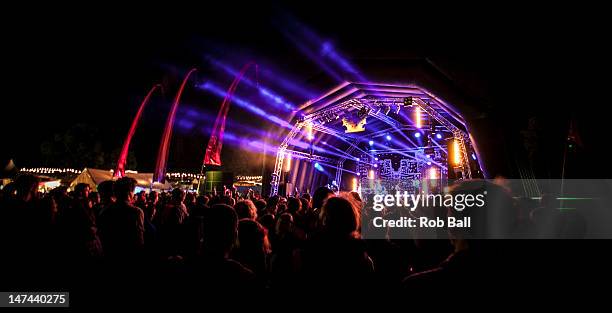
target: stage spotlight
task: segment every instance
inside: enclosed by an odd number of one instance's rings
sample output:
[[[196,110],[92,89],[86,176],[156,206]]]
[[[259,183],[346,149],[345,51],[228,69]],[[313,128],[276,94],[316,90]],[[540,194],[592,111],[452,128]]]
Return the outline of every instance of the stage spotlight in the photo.
[[[357,178],[353,178],[352,186],[353,184],[352,189],[353,191],[357,191],[358,189],[358,180]]]
[[[377,157],[373,160],[378,161],[379,159]]]
[[[417,132],[413,135],[417,138],[420,138],[421,136],[422,135],[418,132]]]
[[[477,158],[475,154],[473,153],[472,152],[471,156],[473,160],[476,160]]]
[[[453,158],[452,160],[454,165],[460,165],[461,163],[461,156],[460,152],[459,143],[457,140],[453,140],[453,145],[452,143],[453,150],[452,148],[453,152],[452,154]]]
[[[373,167],[376,168],[378,167],[378,164],[374,164]]]
[[[368,179],[374,179],[375,177],[375,175],[374,170],[370,170],[368,173]]]
[[[387,135],[386,138],[389,142],[391,140],[391,136],[389,135]]]
[[[291,167],[292,155],[290,154],[289,153],[286,157],[285,172],[290,172]]]
[[[307,138],[310,142],[311,141],[314,139],[314,135],[313,124],[314,123],[310,122],[307,125]]]
[[[442,134],[438,133],[435,135],[437,139],[442,139]]]
[[[438,178],[437,175],[437,171],[435,167],[431,167],[429,170],[429,179],[434,180]]]
[[[431,165],[432,163],[431,162],[427,162],[427,165]]]
[[[373,146],[374,145],[374,141],[370,140],[369,143],[370,146]]]
[[[360,176],[360,173],[355,174],[358,176]]]
[[[324,172],[324,169],[317,161],[314,166],[316,170],[317,169],[319,171]]]
[[[421,111],[420,107],[416,107],[415,110],[415,114],[414,118],[415,120],[415,124],[417,128],[421,128],[422,126],[421,115]]]
[[[327,145],[327,142],[325,141],[323,141],[322,144]]]

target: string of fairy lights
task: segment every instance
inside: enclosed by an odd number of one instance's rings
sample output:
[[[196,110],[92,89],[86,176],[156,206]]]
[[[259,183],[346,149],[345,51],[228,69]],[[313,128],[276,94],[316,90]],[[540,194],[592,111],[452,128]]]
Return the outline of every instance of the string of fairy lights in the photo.
[[[19,172],[26,173],[45,175],[64,175],[79,174],[83,172],[83,170],[76,169],[72,168],[64,168],[42,167],[37,167],[33,168],[21,168]],[[166,173],[166,177],[172,179],[201,179],[205,175],[197,173],[179,172],[170,172]],[[137,174],[139,172],[135,171],[126,170],[127,175],[131,173]],[[113,169],[108,172],[112,173]]]

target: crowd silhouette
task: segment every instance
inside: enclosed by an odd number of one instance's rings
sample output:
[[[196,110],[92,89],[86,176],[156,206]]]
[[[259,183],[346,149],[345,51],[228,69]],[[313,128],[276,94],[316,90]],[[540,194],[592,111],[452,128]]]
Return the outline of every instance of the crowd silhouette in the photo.
[[[58,286],[85,294],[107,282],[120,289],[137,289],[149,295],[162,294],[166,297],[184,292],[210,288],[217,290],[264,290],[285,291],[317,286],[318,290],[360,286],[387,289],[415,288],[450,283],[461,284],[461,280],[467,277],[471,280],[487,277],[487,260],[482,255],[484,242],[476,240],[473,233],[451,231],[449,240],[369,240],[360,238],[363,203],[358,193],[336,193],[325,187],[318,188],[312,195],[263,197],[252,191],[242,194],[231,189],[219,194],[198,195],[178,189],[167,192],[134,193],[136,181],[130,178],[102,182],[94,193],[88,184],[77,184],[70,193],[62,186],[46,194],[37,193],[38,181],[35,176],[23,175],[0,191],[0,241],[3,258],[3,287],[19,288]],[[532,211],[531,218],[538,224],[558,218],[550,209],[550,197],[543,197],[543,206]],[[495,231],[505,231],[504,226],[515,222],[511,217],[501,215]],[[504,203],[512,210],[513,199],[508,195]],[[469,190],[469,182],[453,190]],[[475,225],[472,232],[488,231]],[[496,191],[504,195],[503,188]]]

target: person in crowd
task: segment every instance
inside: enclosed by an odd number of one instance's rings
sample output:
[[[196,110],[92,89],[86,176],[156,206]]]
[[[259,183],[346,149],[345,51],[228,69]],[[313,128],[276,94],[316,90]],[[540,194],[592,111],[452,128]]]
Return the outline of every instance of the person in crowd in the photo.
[[[362,203],[362,200],[360,195],[356,191],[353,191],[349,192],[349,194],[353,200],[358,201],[356,202]]]
[[[148,194],[147,198],[147,202],[145,208],[143,210],[145,214],[145,218],[148,218],[151,223],[153,222],[157,213],[157,208],[159,200],[159,193],[156,191],[152,191]]]
[[[323,205],[328,198],[334,195],[332,190],[324,186],[323,186],[316,189],[311,200],[310,210],[306,211],[302,220],[300,223],[305,231],[310,234],[317,231],[319,227],[319,219],[320,211]]]
[[[277,212],[278,206],[280,200],[280,196],[276,195],[274,195],[267,200],[266,207],[265,209],[266,213],[270,214],[274,216]]]
[[[269,255],[271,251],[270,243],[268,239],[268,232],[263,226],[256,221],[251,219],[242,219],[239,221],[238,232],[238,245],[234,251],[232,252],[233,258],[255,273],[260,284],[265,285],[268,277],[269,263]]]
[[[189,212],[190,216],[204,216],[205,211],[209,208],[208,204],[210,199],[206,196],[204,195],[200,195],[196,197],[196,201],[190,213]]]
[[[2,191],[5,195],[0,204],[0,248],[4,251],[11,251],[13,256],[21,260],[23,255],[31,255],[31,246],[33,239],[30,233],[31,227],[28,225],[36,209],[37,201],[37,191],[39,179],[31,175],[22,175],[17,178],[16,181],[6,186]]]
[[[115,186],[115,193],[117,201],[102,212],[99,218],[100,235],[106,256],[114,260],[122,262],[126,260],[135,259],[142,257],[144,246],[144,214],[142,210],[132,204],[136,182],[133,178],[125,177],[116,181]]]
[[[99,193],[100,197],[100,202],[94,206],[93,210],[95,215],[98,216],[109,206],[114,203],[116,199],[114,193],[114,188],[115,182],[111,180],[107,180],[109,181],[104,181],[98,185],[97,189]]]
[[[193,286],[204,286],[208,292],[212,287],[215,290],[230,290],[234,291],[238,289],[250,290],[256,283],[256,277],[253,272],[238,262],[230,258],[230,254],[238,238],[238,216],[233,208],[224,204],[218,204],[211,207],[207,212],[203,222],[203,237],[202,250],[198,258],[193,258],[189,265],[192,270],[190,276],[194,281]]]
[[[171,201],[165,205],[161,213],[161,225],[179,225],[183,223],[185,219],[188,215],[188,210],[184,203],[186,195],[184,191],[179,188],[175,188],[172,192]]]
[[[321,209],[328,198],[334,195],[333,191],[330,189],[324,186],[323,186],[316,189],[314,194],[311,201],[312,201],[312,205],[311,206],[313,210],[317,211]]]
[[[201,247],[203,240],[203,220],[209,208],[208,203],[209,201],[207,196],[201,195],[196,198],[196,203],[190,211],[183,228],[185,235],[183,242],[184,248],[182,252],[185,256],[190,257],[198,256],[201,251]]]
[[[283,286],[290,286],[295,279],[297,262],[296,255],[302,246],[305,239],[305,234],[295,225],[293,216],[289,213],[285,213],[280,215],[277,221],[274,235],[271,241],[273,249],[270,265],[272,285],[280,288]]]
[[[245,197],[247,199],[253,201],[257,200],[257,195],[254,190],[250,189],[249,188]]]
[[[5,186],[0,197],[0,249],[2,257],[2,266],[7,270],[2,272],[0,281],[8,286],[20,285],[25,286],[33,284],[42,279],[54,279],[53,275],[57,275],[56,257],[63,252],[56,249],[57,239],[55,235],[55,226],[58,209],[57,203],[52,195],[42,196],[38,193],[39,179],[33,175],[19,175],[15,181]]]
[[[265,210],[267,206],[267,202],[263,199],[259,199],[255,201],[254,200],[255,208],[256,206],[258,216],[262,216],[267,213],[265,211]]]
[[[365,244],[360,238],[358,231],[360,222],[358,209],[346,199],[341,197],[332,197],[327,199],[321,208],[320,217],[320,231],[307,241],[301,255],[302,273],[307,285],[322,285],[326,288],[331,288],[341,285],[348,286],[367,283],[371,280],[374,269],[373,264],[367,253]],[[313,199],[317,198],[318,193],[316,191]]]
[[[102,247],[98,233],[98,229],[95,214],[91,206],[91,202],[89,199],[90,185],[83,183],[79,183],[74,188],[72,200],[69,206],[60,210],[58,214],[58,225],[61,238],[62,247],[66,253],[66,256],[70,255],[74,257],[74,262],[78,259],[88,259],[101,257],[103,253]]]
[[[291,214],[294,218],[300,215],[301,214],[302,206],[302,202],[297,198],[293,197],[289,197],[287,201],[287,213]]]
[[[191,212],[196,204],[196,197],[194,193],[188,192],[187,192],[185,196],[185,198],[184,203],[186,207],[188,212]]]
[[[276,214],[274,215],[279,215],[287,212],[287,204],[283,202],[284,203],[280,203],[277,205]],[[285,198],[280,198],[283,199]]]
[[[295,225],[300,229],[304,231],[308,231],[309,229],[309,219],[313,213],[310,204],[310,200],[305,198],[299,198],[299,200],[301,204],[301,208],[297,213],[297,214],[293,216]]]
[[[157,212],[156,206],[158,201],[158,194],[156,191],[152,191],[147,195],[145,194],[146,201],[143,206],[144,207],[139,207],[143,212],[144,219],[143,220],[144,231],[145,253],[149,256],[155,255],[157,251],[158,243],[158,232],[157,227],[154,223],[155,216]]]
[[[229,199],[228,203],[230,204],[227,204],[233,207],[236,203],[237,202],[236,198],[234,198],[230,196],[229,195]]]
[[[171,198],[169,200],[163,207],[159,221],[159,237],[162,253],[168,256],[173,256],[180,255],[184,251],[186,243],[184,239],[185,233],[185,228],[183,225],[189,216],[187,208],[184,203],[186,195],[184,191],[179,188],[175,188],[172,192]]]
[[[251,200],[242,200],[238,202],[237,202],[235,206],[234,207],[239,218],[241,219],[245,219],[256,220],[257,218],[257,209],[254,204]]]
[[[225,194],[198,196],[194,205],[187,207],[184,202],[193,202],[183,191],[139,193],[134,199],[136,181],[130,178],[102,182],[98,185],[99,203],[87,184],[77,184],[69,194],[65,188],[56,188],[44,197],[38,193],[39,179],[30,175],[22,175],[0,192],[0,248],[7,263],[19,269],[19,274],[2,276],[3,280],[12,282],[41,274],[36,269],[58,268],[45,261],[57,255],[61,256],[59,264],[67,263],[60,272],[81,266],[91,272],[116,273],[115,268],[124,268],[120,276],[110,276],[117,281],[123,277],[132,282],[144,277],[154,282],[166,272],[179,279],[168,288],[195,286],[194,291],[203,292],[199,287],[227,291],[251,291],[268,286],[281,291],[304,287],[330,288],[367,285],[374,277],[380,283],[417,290],[426,287],[462,288],[464,282],[486,282],[487,277],[493,277],[490,264],[497,264],[482,252],[488,242],[479,239],[512,237],[518,212],[510,195],[503,187],[480,181],[463,181],[449,188],[452,195],[488,192],[485,209],[459,211],[442,207],[443,215],[458,218],[470,216],[473,223],[471,229],[448,229],[448,240],[436,240],[444,247],[434,255],[425,242],[380,240],[375,244],[361,239],[360,214],[367,211],[359,194],[351,193],[335,196],[333,191],[325,187],[318,188],[311,197],[305,193],[301,198],[272,196],[266,200],[249,193],[243,198],[235,190]],[[537,229],[555,229],[542,225],[558,212],[549,196],[543,195],[541,203],[529,216]],[[111,272],[104,272],[106,263],[91,263],[100,259],[109,261]],[[86,281],[100,282],[85,272],[79,272]]]
[[[448,228],[448,234],[453,250],[449,256],[440,264],[434,268],[413,274],[404,279],[403,286],[408,289],[415,290],[432,290],[442,285],[450,290],[461,289],[467,279],[475,284],[485,284],[490,275],[491,265],[496,263],[483,254],[488,240],[483,239],[494,239],[511,238],[517,225],[517,216],[513,198],[506,188],[489,182],[478,180],[460,182],[451,187],[450,194],[454,196],[459,195],[471,195],[475,197],[486,192],[487,200],[482,207],[474,206],[460,211],[453,208],[447,208],[448,216],[460,219],[468,216],[471,220],[471,228]]]
[[[147,203],[147,196],[146,191],[143,190],[136,194],[134,203],[132,204],[135,206],[143,210],[144,211],[146,207]]]
[[[91,187],[88,184],[84,183],[80,183],[75,186],[74,191],[73,197],[75,201],[80,202],[78,203],[83,204],[87,207],[91,208],[92,206],[91,199],[90,201],[89,195],[91,191]]]
[[[90,192],[88,197],[92,208],[96,207],[100,203],[101,199],[99,193],[97,192]]]
[[[299,215],[304,215],[304,213],[310,211],[311,207],[310,204],[310,200],[306,198],[299,198],[299,199],[301,203],[301,214]]]

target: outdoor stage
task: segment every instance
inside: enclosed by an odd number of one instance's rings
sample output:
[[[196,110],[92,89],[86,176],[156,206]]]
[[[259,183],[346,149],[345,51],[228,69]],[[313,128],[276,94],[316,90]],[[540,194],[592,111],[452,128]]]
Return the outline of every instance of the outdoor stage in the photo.
[[[477,146],[469,132],[469,128],[460,112],[434,94],[416,85],[401,85],[345,82],[317,99],[306,103],[300,107],[300,114],[293,122],[293,127],[286,135],[278,148],[271,183],[271,194],[282,195],[312,191],[318,186],[327,185],[341,190],[356,191],[367,194],[375,190],[405,190],[420,191],[431,184],[423,184],[424,179],[435,182],[440,188],[447,180],[485,177]]]

